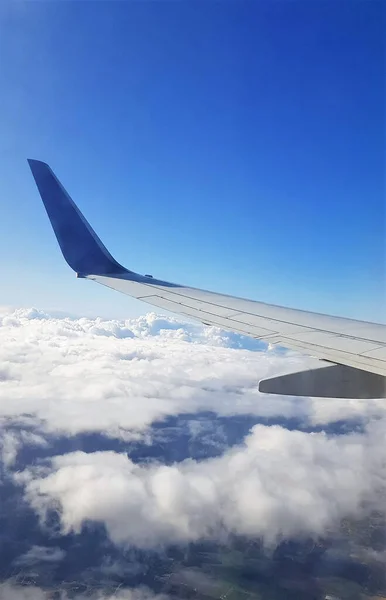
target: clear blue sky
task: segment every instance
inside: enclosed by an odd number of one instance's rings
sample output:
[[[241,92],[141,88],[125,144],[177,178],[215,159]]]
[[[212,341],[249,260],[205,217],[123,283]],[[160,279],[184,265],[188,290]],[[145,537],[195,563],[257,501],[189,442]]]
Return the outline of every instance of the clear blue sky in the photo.
[[[147,307],[95,284],[78,280],[63,261],[27,165],[26,157],[47,160],[114,256],[127,267],[178,282],[285,305],[373,320],[385,320],[385,87],[385,3],[373,1],[190,1],[161,2],[2,2],[0,6],[0,139],[0,233],[1,305],[34,306],[76,313],[123,317],[143,313]]]

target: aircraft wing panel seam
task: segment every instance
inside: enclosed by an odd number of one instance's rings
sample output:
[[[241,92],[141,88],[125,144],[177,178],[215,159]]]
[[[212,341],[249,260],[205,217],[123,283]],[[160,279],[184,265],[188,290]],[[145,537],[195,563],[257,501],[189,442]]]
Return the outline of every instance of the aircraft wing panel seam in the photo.
[[[386,350],[386,348],[385,344],[382,344],[370,349],[360,353],[359,355],[361,356],[365,356],[369,353],[380,350]]]
[[[156,279],[151,282],[142,282],[142,276],[131,271],[122,275],[118,273],[112,277],[132,282],[136,282],[133,276],[141,277],[141,284],[164,291],[164,287],[160,286],[156,281],[175,288],[190,290],[212,296],[214,295],[223,298],[245,302],[269,309],[281,310],[299,315],[319,317],[323,319],[334,320],[338,322],[343,322],[348,325],[365,326],[381,328],[386,334],[386,324],[382,324],[368,321],[361,321],[361,320],[313,312],[305,310],[285,307],[285,306],[269,304],[264,302],[243,298],[202,289],[185,286],[181,284],[174,284]],[[200,301],[207,302],[217,306],[226,308],[226,306],[205,300]],[[248,311],[241,311],[242,314],[250,314],[256,317],[255,313],[248,313]],[[167,289],[169,293],[179,294],[179,292]],[[263,317],[273,319],[276,317]],[[187,294],[180,294],[186,297]]]
[[[308,343],[298,344],[294,339],[282,337],[280,342],[272,342],[281,346],[294,349],[304,354],[306,352],[314,353],[315,357],[323,359],[325,357],[330,359],[336,364],[344,364],[376,373],[382,375],[386,375],[386,363],[382,360],[354,354],[343,351],[336,351],[335,349]],[[368,358],[368,360],[357,360],[361,358],[365,359]]]
[[[177,307],[181,306],[185,306],[190,309],[201,312],[204,319],[205,315],[220,316],[215,313],[210,312],[180,301],[183,299],[192,301],[210,307],[219,307],[226,310],[228,307],[205,300],[198,300],[186,294],[183,294],[172,291],[167,291],[168,295],[177,296],[179,300],[169,298],[165,297],[165,291],[162,287],[146,282],[147,283],[132,282],[139,286],[149,288],[153,291],[157,290],[160,294],[141,294],[141,296],[136,295],[137,299],[143,299],[151,304],[150,297],[156,297],[169,302]],[[238,311],[237,316],[243,315],[261,318],[263,320],[268,320],[274,323],[281,323],[292,326],[298,330],[291,332],[291,335],[320,333],[325,334],[330,334],[331,339],[336,338],[346,339],[354,341],[371,342],[376,343],[374,340],[345,334],[340,332],[329,331],[271,317],[265,317],[264,315],[242,311]],[[267,334],[256,336],[252,330],[250,334],[257,339],[263,339],[273,343],[278,343],[271,339],[278,336],[282,339],[287,340],[291,339],[293,344],[296,339],[277,331],[272,331],[267,330]],[[236,329],[236,324],[248,325],[249,324],[234,319],[234,315],[221,318],[228,320],[230,329]],[[296,343],[296,348],[306,348],[310,342],[300,340],[302,344]],[[354,356],[359,356],[360,354],[347,353],[345,350],[339,350],[344,354]],[[313,344],[312,347],[326,348],[324,346]],[[201,316],[189,316],[202,321]],[[245,335],[248,335],[238,327],[236,332],[241,332]],[[225,325],[215,325],[218,326],[226,329]],[[282,345],[288,344],[288,341],[284,341]],[[118,277],[117,279],[126,279]],[[374,351],[369,349],[368,352]],[[173,308],[168,309],[173,311]],[[263,327],[259,326],[260,330]],[[381,348],[385,347],[380,345]]]
[[[179,313],[202,322],[204,320],[207,325],[207,322],[212,320],[212,325],[226,330],[227,326],[217,322],[213,319],[221,319],[229,323],[229,329],[237,332],[243,335],[248,335],[245,330],[236,325],[242,325],[246,326],[246,324],[239,322],[230,320],[229,318],[218,315],[218,314],[205,311],[200,308],[190,306],[181,302],[177,303],[168,299],[166,299],[161,296],[154,295],[152,296],[146,296],[146,301],[157,306],[156,299],[158,299],[171,304],[172,306],[166,309],[173,312],[174,305],[189,309],[198,314],[194,315],[180,311]],[[277,336],[278,332],[272,332],[269,330],[264,330],[267,332],[258,335],[252,331],[250,335],[257,339],[269,340],[271,336]],[[154,303],[150,300],[154,298]],[[263,328],[259,327],[260,332]]]
[[[249,334],[256,339],[261,339],[270,343],[285,346],[304,353],[308,351],[312,352],[320,359],[327,358],[336,363],[342,363],[345,361],[349,364],[356,367],[376,372],[380,374],[386,374],[386,366],[385,361],[371,357],[364,356],[359,360],[360,354],[349,353],[343,350],[338,350],[306,341],[302,341],[281,332],[268,332],[263,335],[257,333],[253,331],[252,325]],[[196,312],[195,315],[184,313],[188,318],[192,318],[205,323],[209,321],[211,316],[219,319],[219,315],[202,310],[196,307],[192,307],[185,303],[182,305],[181,299],[196,301],[187,295],[171,293],[179,298],[178,303],[175,299],[165,298],[163,289],[147,283],[132,282],[139,286],[145,286],[155,291],[157,289],[159,295],[142,294],[135,297],[143,299],[151,304],[150,297],[160,299],[173,305],[165,310],[181,312],[181,307],[185,307]],[[324,330],[316,329],[299,325],[298,329],[304,333],[329,333],[331,339],[336,338],[365,341],[365,339],[333,332],[327,332]],[[237,326],[240,325],[248,325],[248,323],[243,323],[230,318],[221,317],[227,321],[227,325],[213,322],[213,325],[224,329],[228,328],[242,335],[249,335],[246,331]],[[219,306],[214,303],[200,301],[205,305],[212,307]],[[106,278],[102,277],[103,283],[106,285]],[[239,314],[246,314],[256,315],[239,311]],[[266,320],[266,318],[259,315],[260,318]],[[287,324],[288,322],[280,321]]]
[[[315,342],[306,341],[302,340],[298,340],[295,338],[284,336],[281,338],[288,343],[295,343],[300,342],[299,346],[300,345],[304,345],[308,347],[319,348],[326,350],[336,351],[337,350],[328,346],[324,346]],[[363,356],[362,354],[358,354],[346,351],[347,350],[339,350],[340,353],[356,357]],[[364,358],[366,358],[365,355]]]
[[[146,301],[151,304],[151,298],[157,298],[161,299],[165,302],[168,302],[173,305],[178,306],[189,308],[190,310],[195,311],[203,315],[203,318],[207,319],[207,315],[214,317],[219,317],[229,322],[230,325],[237,324],[247,326],[248,324],[236,320],[226,315],[219,315],[216,313],[210,312],[201,307],[193,306],[185,302],[176,302],[175,300],[171,300],[160,295],[148,295],[138,297],[139,301],[140,300]],[[276,336],[279,332],[269,330],[258,325],[258,329],[266,331],[261,337],[265,339],[271,336]],[[208,303],[201,302],[204,306]],[[238,331],[244,331],[239,328]],[[200,318],[200,314],[196,318]],[[172,308],[169,310],[173,310]]]
[[[293,326],[302,330],[307,330],[313,332],[328,333],[334,336],[340,336],[346,339],[377,343],[377,340],[371,339],[371,338],[355,336],[336,331],[323,329],[293,322],[293,321],[281,319],[271,316],[267,317],[259,313],[252,313],[248,311],[238,311],[238,315],[245,315],[256,316],[263,319],[272,321],[276,323],[280,323]],[[182,294],[177,292],[168,290],[167,293],[181,297],[186,298],[195,302],[199,302],[224,309],[230,308],[221,304],[220,304],[206,300],[198,300],[186,294]],[[164,292],[163,288],[149,284],[143,284],[156,289],[162,292]],[[381,327],[386,330],[386,326],[378,325]],[[180,302],[173,301],[177,304],[180,304]],[[287,309],[291,311],[295,309]]]

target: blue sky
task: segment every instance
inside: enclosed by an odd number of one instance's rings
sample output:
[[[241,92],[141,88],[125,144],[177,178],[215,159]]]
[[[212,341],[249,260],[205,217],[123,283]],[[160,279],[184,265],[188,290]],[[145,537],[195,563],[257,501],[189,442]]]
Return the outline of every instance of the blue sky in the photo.
[[[0,305],[32,306],[81,314],[121,317],[145,313],[148,307],[90,282],[78,281],[61,257],[26,162],[27,157],[47,160],[116,259],[129,268],[174,281],[274,303],[372,320],[385,320],[384,51],[385,6],[376,1],[184,2],[3,2],[0,7],[0,132],[0,266],[2,277]]]

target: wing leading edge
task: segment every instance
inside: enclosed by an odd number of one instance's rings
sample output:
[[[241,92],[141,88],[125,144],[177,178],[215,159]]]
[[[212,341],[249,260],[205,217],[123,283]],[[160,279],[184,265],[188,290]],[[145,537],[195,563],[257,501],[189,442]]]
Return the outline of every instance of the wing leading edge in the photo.
[[[357,377],[358,394],[348,385],[346,395],[344,389],[339,391],[338,397],[383,397],[379,390],[385,390],[386,374],[386,326],[379,324],[325,315],[277,306],[185,286],[138,274],[123,267],[110,254],[58,180],[48,165],[40,161],[28,160],[29,164],[65,260],[78,276],[89,279],[158,307],[199,321],[286,347],[350,369],[355,369],[364,372],[362,387]],[[268,383],[272,380],[261,381],[260,390],[274,393],[285,393],[275,377],[273,387]],[[302,375],[295,386],[292,378],[290,387],[300,395],[308,395],[304,390],[309,387],[302,385],[306,378]],[[331,396],[331,386],[325,386],[328,393],[318,386],[320,393],[311,395]],[[375,385],[369,384],[369,374],[374,374]],[[339,377],[349,380],[348,371]]]

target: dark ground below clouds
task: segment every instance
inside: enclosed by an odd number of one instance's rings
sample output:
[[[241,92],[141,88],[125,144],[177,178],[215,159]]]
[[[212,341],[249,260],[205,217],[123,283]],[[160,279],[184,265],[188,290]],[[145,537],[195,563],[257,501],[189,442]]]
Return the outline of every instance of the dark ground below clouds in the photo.
[[[386,548],[386,525],[379,515],[362,522],[345,521],[339,532],[333,532],[316,543],[310,540],[285,541],[273,550],[263,549],[259,541],[230,537],[226,546],[214,543],[190,544],[184,548],[172,547],[158,553],[118,548],[109,541],[103,526],[92,523],[86,524],[80,534],[60,535],[58,514],[51,513],[48,528],[41,527],[36,515],[23,498],[23,489],[15,484],[10,473],[3,469],[0,494],[0,581],[12,580],[49,589],[58,588],[67,589],[70,594],[88,593],[92,589],[112,590],[118,586],[129,587],[146,585],[156,592],[163,592],[180,597],[220,598],[231,589],[226,599],[265,598],[300,600],[324,598],[323,594],[332,593],[343,599],[367,598],[362,593],[386,593],[384,562],[381,557]],[[253,416],[219,417],[210,412],[168,418],[152,426],[152,445],[137,441],[126,442],[94,433],[60,438],[48,437],[48,447],[23,446],[18,455],[13,470],[21,470],[32,464],[38,464],[51,456],[79,450],[86,452],[105,450],[126,452],[134,462],[157,460],[167,464],[189,458],[200,460],[221,455],[228,447],[241,443],[253,425],[260,423],[267,425],[279,424],[291,429],[326,431],[337,434],[347,433],[347,421],[316,428],[305,427],[296,419],[261,419]],[[62,551],[58,560],[24,558],[34,545]],[[361,422],[350,423],[350,429],[361,430]],[[9,430],[17,431],[11,424]]]
[[[152,443],[148,444],[141,440],[127,441],[98,433],[83,433],[72,436],[60,436],[44,435],[48,443],[47,447],[24,444],[19,450],[13,470],[20,470],[54,456],[79,451],[90,453],[98,451],[112,451],[127,454],[133,462],[147,462],[153,460],[168,464],[182,461],[188,458],[198,461],[223,455],[226,449],[242,443],[254,425],[261,424],[267,426],[278,425],[290,430],[299,430],[307,433],[324,431],[330,434],[340,435],[355,431],[359,433],[365,431],[362,419],[344,420],[317,426],[305,425],[302,419],[276,417],[264,418],[251,415],[221,416],[209,411],[197,413],[171,416],[154,423],[150,429]],[[9,423],[8,431],[17,432],[19,428]]]
[[[57,589],[66,590],[70,596],[81,593],[86,595],[99,590],[107,594],[118,588],[123,589],[145,585],[156,593],[162,592],[176,598],[229,598],[239,600],[259,598],[281,600],[320,600],[329,594],[344,600],[361,600],[386,593],[386,583],[383,563],[375,561],[362,562],[349,557],[348,552],[353,540],[345,539],[342,531],[340,555],[328,556],[332,540],[320,540],[316,543],[310,540],[290,541],[281,544],[272,552],[265,552],[259,542],[238,538],[230,538],[226,547],[212,543],[190,544],[184,548],[172,547],[159,554],[131,549],[121,550],[111,545],[100,527],[86,527],[80,536],[63,536],[59,546],[67,552],[61,561],[15,566],[12,573],[2,573],[2,578],[27,585],[35,585],[50,590]]]

